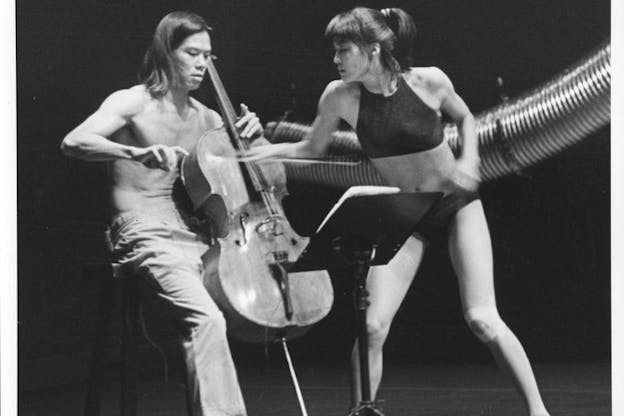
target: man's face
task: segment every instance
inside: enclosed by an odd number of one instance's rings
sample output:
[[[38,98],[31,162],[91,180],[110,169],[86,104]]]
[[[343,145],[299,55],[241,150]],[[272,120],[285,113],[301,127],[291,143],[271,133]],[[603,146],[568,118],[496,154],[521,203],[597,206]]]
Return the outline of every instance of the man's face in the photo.
[[[370,65],[370,60],[368,55],[352,41],[345,41],[343,42],[334,42],[334,54],[333,61],[336,66],[341,79],[345,82],[359,81],[366,73]]]
[[[200,32],[187,37],[174,51],[174,60],[177,71],[177,85],[181,86],[189,91],[197,89],[203,80],[206,70],[207,60],[211,59],[211,45],[210,38],[207,32]]]

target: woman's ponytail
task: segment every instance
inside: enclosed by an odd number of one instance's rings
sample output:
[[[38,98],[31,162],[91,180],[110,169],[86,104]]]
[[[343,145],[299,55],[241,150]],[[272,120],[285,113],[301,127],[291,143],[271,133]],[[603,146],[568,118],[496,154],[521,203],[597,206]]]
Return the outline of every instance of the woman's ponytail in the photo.
[[[413,48],[416,38],[417,29],[413,20],[410,15],[400,8],[385,8],[380,11],[385,19],[388,26],[396,36],[396,39],[392,53],[393,57],[397,60],[402,70],[406,70],[413,65]]]

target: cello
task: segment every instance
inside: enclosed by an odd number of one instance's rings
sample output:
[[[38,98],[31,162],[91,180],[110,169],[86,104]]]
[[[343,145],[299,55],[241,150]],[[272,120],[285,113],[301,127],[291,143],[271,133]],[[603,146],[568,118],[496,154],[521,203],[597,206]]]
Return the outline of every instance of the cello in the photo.
[[[224,125],[206,132],[198,141],[188,157],[184,158],[181,165],[182,180],[195,210],[209,219],[214,243],[202,258],[204,265],[203,283],[223,313],[227,323],[228,333],[239,340],[250,342],[267,342],[277,338],[291,339],[304,334],[311,326],[327,315],[333,303],[333,290],[328,272],[324,270],[292,273],[286,271],[294,263],[309,243],[309,238],[298,235],[287,221],[281,202],[287,192],[285,170],[281,163],[242,162],[236,159],[237,152],[247,150],[251,144],[241,138],[235,124],[237,116],[211,58],[207,60],[207,70],[223,120]]]

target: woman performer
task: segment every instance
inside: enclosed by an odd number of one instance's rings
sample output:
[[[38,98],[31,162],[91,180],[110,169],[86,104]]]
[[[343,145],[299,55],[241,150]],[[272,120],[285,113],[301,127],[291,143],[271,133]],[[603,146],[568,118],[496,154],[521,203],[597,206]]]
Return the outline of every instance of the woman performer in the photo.
[[[374,397],[379,386],[382,373],[382,349],[394,317],[416,273],[428,240],[441,237],[447,239],[451,260],[458,279],[463,312],[467,323],[476,336],[489,347],[500,367],[510,375],[522,397],[531,416],[548,415],[539,392],[529,361],[518,339],[500,318],[495,301],[491,244],[488,227],[478,192],[480,160],[474,119],[465,103],[454,90],[450,80],[440,69],[433,67],[411,67],[416,28],[412,18],[402,9],[393,8],[380,11],[359,7],[335,16],[328,25],[325,34],[333,43],[335,51],[333,59],[341,79],[330,82],[321,96],[310,136],[298,143],[284,143],[253,148],[247,155],[251,160],[283,156],[296,157],[314,157],[323,153],[341,120],[345,120],[356,132],[363,149],[387,184],[408,191],[442,191],[444,196],[425,218],[419,231],[410,237],[389,264],[372,268],[368,280],[371,303],[367,313],[370,363],[371,390]],[[456,159],[444,139],[441,124],[441,113],[447,114],[457,125],[462,139],[461,155]],[[352,355],[352,404],[357,405],[360,400],[358,349],[355,345]]]

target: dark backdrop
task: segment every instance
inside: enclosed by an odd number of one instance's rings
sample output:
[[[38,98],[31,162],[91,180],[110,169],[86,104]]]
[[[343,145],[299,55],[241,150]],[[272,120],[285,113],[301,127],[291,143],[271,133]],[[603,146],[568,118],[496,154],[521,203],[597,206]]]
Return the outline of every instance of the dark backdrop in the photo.
[[[21,389],[82,379],[93,329],[98,284],[82,279],[82,264],[103,259],[102,232],[108,217],[105,166],[66,159],[58,152],[61,138],[95,109],[107,94],[135,83],[137,67],[158,19],[174,8],[198,11],[213,27],[213,46],[220,72],[233,102],[245,102],[266,121],[276,119],[296,102],[292,120],[310,122],[323,86],[336,76],[331,60],[331,49],[321,36],[330,17],[359,3],[374,7],[400,6],[410,12],[418,25],[417,65],[442,67],[475,114],[499,103],[496,77],[503,77],[506,95],[513,96],[557,74],[609,36],[609,2],[605,0],[471,0],[453,0],[386,2],[253,0],[237,1],[89,0],[22,0],[17,3],[18,136],[19,361]],[[482,194],[493,240],[497,293],[500,311],[535,361],[608,361],[610,356],[609,179],[609,132],[607,128],[575,147],[519,175],[483,185]],[[485,348],[473,338],[463,323],[456,286],[444,247],[432,246],[396,320],[387,345],[387,360],[406,362],[476,362],[490,359]],[[312,363],[345,362],[352,333],[347,280],[339,270],[333,274],[337,296],[333,313],[293,346],[298,359]],[[166,346],[174,343],[168,320],[147,318],[146,324],[151,337]],[[233,344],[239,363],[269,360],[262,347]],[[332,192],[293,188],[293,198],[320,195],[318,204],[301,208],[319,209]],[[147,316],[161,316],[161,307],[149,302]],[[154,349],[146,345],[146,365],[154,361]]]

